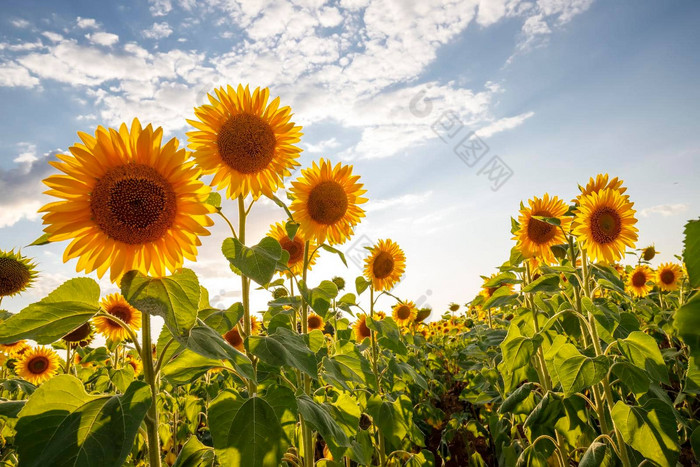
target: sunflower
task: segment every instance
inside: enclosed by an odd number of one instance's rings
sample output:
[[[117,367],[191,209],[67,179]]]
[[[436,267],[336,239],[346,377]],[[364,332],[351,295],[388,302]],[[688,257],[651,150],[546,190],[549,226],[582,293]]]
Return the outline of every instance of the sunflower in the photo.
[[[653,286],[646,284],[653,280],[653,272],[647,265],[639,265],[630,273],[627,285],[630,292],[637,297],[643,297],[647,295]]]
[[[307,326],[309,331],[319,329],[323,330],[325,326],[325,323],[322,317],[314,313],[310,313],[307,318]]]
[[[194,151],[194,157],[205,174],[214,174],[211,184],[218,189],[226,187],[228,198],[251,195],[256,199],[263,194],[270,196],[283,184],[283,178],[292,175],[290,171],[299,165],[296,160],[302,150],[293,144],[300,142],[301,128],[289,120],[292,115],[290,106],[279,108],[279,96],[268,104],[269,90],[257,88],[251,93],[248,86],[239,85],[236,91],[230,86],[214,89],[215,96],[208,95],[211,105],[204,105],[194,109],[197,120],[186,120],[197,129],[187,133],[190,149]]]
[[[242,352],[244,351],[244,342],[242,337],[237,327],[235,326],[223,335],[224,339],[233,347]]]
[[[186,258],[194,261],[200,241],[198,236],[210,234],[205,227],[214,225],[208,215],[215,210],[205,202],[211,189],[199,180],[200,170],[195,168],[184,148],[178,149],[178,141],[174,138],[161,147],[163,128],[142,127],[138,119],[134,119],[130,129],[124,124],[117,130],[98,127],[94,137],[81,132],[79,136],[84,141],[70,148],[71,155],[59,155],[60,162],[50,163],[65,174],[50,176],[43,182],[52,189],[45,192],[62,200],[43,206],[39,212],[44,212],[43,222],[50,241],[72,240],[63,254],[64,262],[79,257],[76,269],[88,273],[96,270],[99,278],[110,268],[110,279],[115,283],[125,272],[136,269],[145,274],[161,276],[180,267]]]
[[[387,291],[393,288],[399,281],[405,270],[405,264],[406,258],[404,253],[400,248],[398,244],[389,239],[380,241],[370,249],[370,254],[365,260],[364,276],[371,282],[375,292]]]
[[[500,288],[504,286],[508,288],[512,292],[514,288],[514,284],[507,282],[502,282],[492,287],[488,287],[486,286],[492,279],[496,277],[496,274],[492,274],[491,276],[487,277],[483,277],[484,283],[481,290],[479,294],[485,298],[483,299],[488,299]]]
[[[0,352],[4,352],[10,357],[16,357],[24,353],[28,349],[30,348],[25,340],[21,340],[13,343],[4,344],[0,344]]]
[[[59,365],[59,356],[51,349],[43,346],[30,349],[20,358],[15,367],[18,376],[35,385],[38,385],[48,380],[57,372]]]
[[[289,259],[286,266],[291,270],[282,273],[288,275],[301,275],[303,271],[304,261],[305,240],[298,230],[293,239],[290,239],[283,223],[278,223],[271,226],[268,236],[277,240],[283,249],[289,253]],[[316,255],[314,254],[309,257],[308,270],[316,261]],[[310,255],[316,247],[315,243],[310,243]]]
[[[366,322],[368,316],[364,314],[359,314],[357,321],[354,323],[353,327],[354,331],[357,341],[362,342],[366,338],[370,337],[371,332]]]
[[[134,331],[140,329],[142,316],[140,311],[129,304],[121,294],[117,293],[106,296],[101,302],[101,308],[108,314],[114,316],[122,321]],[[128,331],[121,326],[117,321],[105,316],[98,316],[93,319],[93,323],[97,331],[113,341],[118,342],[123,340],[129,336]]]
[[[632,203],[618,191],[608,188],[580,198],[581,203],[576,214],[576,222],[573,232],[593,260],[611,263],[619,260],[623,257],[626,247],[633,247],[638,238],[637,229],[634,225],[637,221]]]
[[[599,174],[594,178],[590,178],[588,183],[584,188],[579,185],[579,189],[581,192],[580,198],[595,193],[599,192],[605,189],[609,189],[617,191],[622,194],[628,189],[622,186],[623,181],[616,177],[609,179],[609,174]],[[575,203],[578,200],[574,200]]]
[[[256,335],[261,331],[262,326],[260,322],[256,316],[251,316],[251,334]]]
[[[27,258],[22,256],[20,253],[16,253],[12,250],[8,252],[0,250],[0,298],[7,296],[12,296],[22,292],[30,287],[37,275],[35,268],[37,266]]]
[[[415,303],[408,301],[410,302],[402,302],[398,303],[393,307],[392,312],[392,316],[394,320],[400,326],[407,326],[416,319],[417,313],[417,309]]]
[[[528,201],[528,207],[521,205],[519,220],[520,227],[513,239],[518,241],[516,247],[525,258],[536,258],[549,264],[556,263],[556,259],[551,249],[552,246],[566,243],[565,232],[569,231],[572,218],[566,215],[568,208],[567,204],[557,196],[551,197],[547,193],[541,198],[535,197]],[[558,219],[560,226],[553,225],[542,220],[535,219],[534,216]]]
[[[641,250],[642,258],[646,261],[651,261],[659,252],[654,249],[656,248],[652,245]]]
[[[432,308],[428,307],[424,307],[419,309],[418,308],[415,320],[417,322],[422,322],[429,317],[432,312]]]
[[[682,277],[682,268],[678,264],[670,263],[670,262],[659,265],[656,272],[656,282],[660,289],[664,291],[673,291],[678,289],[681,277]]]
[[[386,313],[383,311],[376,311],[375,314],[375,321],[377,321],[382,320],[386,318]]]
[[[143,368],[143,365],[140,359],[134,356],[133,354],[129,353],[126,357],[126,362],[131,366],[134,371],[135,376],[136,375],[140,374]]]
[[[78,347],[85,347],[91,343],[94,337],[93,330],[91,323],[87,322],[77,328],[61,338],[73,348]]]
[[[365,203],[368,199],[360,197],[367,191],[362,189],[363,184],[357,183],[360,177],[352,174],[352,166],[338,164],[333,168],[329,160],[321,159],[319,163],[314,162],[312,167],[302,170],[302,176],[292,183],[291,192],[294,198],[290,208],[294,213],[294,218],[300,225],[300,230],[307,239],[313,238],[317,243],[340,244],[347,240],[353,233],[354,228],[365,214],[359,205]]]

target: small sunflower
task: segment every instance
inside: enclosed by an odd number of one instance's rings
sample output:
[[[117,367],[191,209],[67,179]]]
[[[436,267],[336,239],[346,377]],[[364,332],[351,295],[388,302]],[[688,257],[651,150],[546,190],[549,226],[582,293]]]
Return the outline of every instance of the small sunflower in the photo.
[[[72,240],[63,254],[64,263],[78,257],[76,269],[88,273],[96,270],[100,278],[110,269],[110,278],[114,283],[125,273],[134,269],[146,274],[161,276],[182,266],[184,259],[194,260],[201,240],[197,237],[210,234],[207,229],[214,222],[207,216],[215,210],[205,202],[211,189],[199,180],[200,170],[195,168],[184,148],[178,149],[178,140],[173,138],[161,147],[163,128],[142,127],[138,119],[134,119],[129,129],[125,123],[117,130],[98,127],[94,137],[81,132],[79,136],[84,141],[70,148],[72,155],[59,155],[60,162],[50,163],[65,174],[51,176],[43,181],[50,189],[45,193],[61,199],[41,208],[45,230],[50,236],[50,241]]]
[[[673,291],[678,289],[682,275],[682,269],[680,265],[668,262],[670,263],[662,263],[657,269],[656,274],[656,282],[660,289],[664,291]]]
[[[130,353],[126,355],[126,362],[131,366],[134,371],[135,376],[136,375],[140,374],[143,368],[143,364],[139,358]]]
[[[585,187],[578,186],[581,193],[580,197],[586,196],[607,189],[615,190],[622,194],[628,189],[622,186],[623,181],[615,177],[610,179],[608,174],[598,174],[595,178],[591,178]]]
[[[21,340],[13,343],[4,344],[0,344],[0,352],[4,352],[10,357],[16,357],[22,354],[30,348],[30,347],[25,340]]]
[[[546,194],[541,198],[535,197],[528,201],[528,207],[521,205],[519,220],[520,227],[513,239],[517,241],[517,248],[525,258],[536,258],[550,264],[558,262],[551,249],[552,246],[566,243],[565,232],[568,232],[571,224],[572,218],[566,215],[568,208],[567,204],[558,197]],[[553,225],[533,217],[535,216],[558,219],[560,226]]]
[[[364,276],[371,282],[374,290],[379,292],[391,290],[399,281],[405,270],[405,264],[406,258],[404,253],[400,248],[398,244],[389,239],[384,240],[379,240],[378,243],[371,248],[370,254],[365,260]]]
[[[630,274],[628,280],[628,288],[632,294],[638,297],[643,297],[647,295],[653,287],[647,283],[653,280],[653,272],[647,265],[638,265]]]
[[[337,164],[334,168],[329,160],[321,159],[319,163],[314,162],[312,167],[302,170],[302,176],[292,183],[291,193],[295,197],[290,207],[294,214],[294,218],[300,225],[300,230],[307,239],[313,238],[317,243],[340,244],[346,241],[353,233],[354,228],[365,214],[359,205],[368,201],[361,196],[367,191],[362,189],[363,184],[357,183],[360,177],[352,174],[352,166]]]
[[[415,320],[417,322],[424,322],[424,320],[428,318],[432,312],[432,308],[428,307],[425,307],[418,309]]]
[[[101,302],[101,307],[107,313],[119,319],[129,326],[134,331],[140,329],[141,325],[142,316],[141,312],[129,304],[121,294],[116,293],[106,296]],[[113,341],[118,342],[123,340],[129,336],[128,331],[121,326],[118,322],[106,316],[97,316],[93,320],[96,330]]]
[[[609,188],[580,197],[580,205],[576,214],[576,224],[573,232],[593,260],[611,263],[621,259],[627,246],[633,248],[638,237],[637,229],[634,225],[637,221],[632,203],[618,191]]]
[[[285,275],[301,275],[303,271],[304,261],[305,240],[298,230],[293,239],[290,239],[283,223],[275,223],[270,229],[268,236],[276,239],[284,250],[288,252],[290,257],[287,263],[287,266],[291,271],[285,271]],[[316,249],[316,245],[310,242],[310,255],[308,269],[316,262],[316,255],[311,253]]]
[[[320,315],[314,313],[310,313],[307,318],[307,327],[309,331],[319,329],[323,330],[325,326],[325,323],[323,319]]]
[[[38,385],[50,379],[57,371],[59,367],[59,357],[52,349],[45,347],[37,347],[29,350],[21,357],[17,363],[15,368],[18,376],[35,385]]]
[[[642,254],[642,258],[646,261],[651,261],[659,252],[654,249],[656,248],[652,245],[641,250]]]
[[[91,343],[94,336],[93,329],[90,323],[87,322],[77,328],[61,338],[73,348],[78,347],[85,347]]]
[[[251,333],[252,335],[256,335],[260,333],[262,326],[262,325],[256,316],[251,316]]]
[[[282,185],[284,177],[292,175],[290,170],[300,165],[296,162],[301,149],[293,145],[301,140],[301,127],[289,121],[292,115],[290,106],[279,108],[280,100],[278,96],[268,106],[269,90],[257,88],[251,93],[248,86],[239,85],[235,91],[232,87],[214,89],[215,96],[208,95],[211,105],[205,105],[195,108],[196,120],[187,120],[196,130],[187,133],[190,148],[198,164],[206,174],[214,174],[211,184],[218,189],[227,188],[227,197],[232,198],[251,194],[255,199],[264,194],[270,196]]]
[[[484,283],[481,290],[479,294],[485,298],[483,299],[488,299],[501,287],[505,286],[512,292],[514,288],[514,284],[508,282],[504,282],[499,284],[492,287],[488,287],[486,286],[492,279],[496,277],[497,274],[493,274],[488,277],[483,277]]]
[[[359,314],[357,320],[353,326],[354,331],[357,341],[362,342],[366,338],[370,337],[371,332],[366,322],[368,316],[364,314]]]
[[[237,327],[235,326],[223,335],[224,339],[233,347],[242,352],[244,351],[244,341]]]
[[[393,307],[392,312],[392,316],[394,320],[400,326],[407,326],[414,321],[417,315],[417,311],[415,303],[408,301],[410,302],[402,302],[398,303]]]
[[[27,258],[13,251],[4,251],[0,250],[0,298],[7,296],[12,296],[22,292],[31,286],[37,275],[35,268],[37,266]]]

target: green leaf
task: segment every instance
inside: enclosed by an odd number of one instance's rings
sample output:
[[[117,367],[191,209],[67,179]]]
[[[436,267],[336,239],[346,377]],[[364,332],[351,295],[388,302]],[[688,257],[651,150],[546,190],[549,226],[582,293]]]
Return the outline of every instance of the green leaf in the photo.
[[[272,407],[280,422],[281,427],[289,439],[294,439],[298,418],[298,408],[296,398],[293,391],[287,387],[277,385],[273,385],[267,389],[263,397]]]
[[[170,276],[159,278],[150,278],[137,271],[131,271],[125,274],[121,283],[121,290],[122,294],[130,304],[142,312],[154,316],[161,316],[171,333],[177,340],[186,340],[189,335],[190,330],[196,323],[200,294],[201,292],[199,282],[195,273],[188,269],[180,269]]]
[[[341,260],[346,267],[348,266],[347,263],[344,253],[328,245],[322,243],[321,248],[331,253],[338,255]]]
[[[42,467],[50,465],[55,467],[83,465],[90,466],[95,465],[120,467],[131,450],[138,429],[151,403],[151,391],[146,383],[134,381],[124,395],[88,395],[78,379],[69,375],[59,375],[49,380],[36,390],[20,413],[16,427],[17,435],[15,439],[22,465]]]
[[[191,436],[184,445],[173,467],[209,467],[213,466],[215,457],[213,448],[205,445],[195,436]]]
[[[668,384],[669,380],[667,368],[658,346],[654,338],[640,331],[633,331],[626,339],[618,340],[618,346],[625,357],[634,365],[643,370],[647,371],[652,381],[660,381]]]
[[[188,384],[195,380],[212,368],[217,368],[226,367],[226,364],[220,360],[205,357],[194,352],[188,349],[184,349],[180,354],[162,368],[162,374],[170,383],[176,386]]]
[[[291,221],[289,221],[285,223],[285,230],[289,239],[292,240],[294,239],[299,227],[298,223]]]
[[[298,409],[304,420],[320,433],[324,440],[328,443],[332,453],[336,456],[341,457],[344,450],[339,448],[347,448],[351,446],[350,441],[345,433],[323,405],[318,404],[307,395],[304,394],[297,397],[297,401]]]
[[[557,292],[560,288],[560,278],[558,274],[545,274],[533,281],[523,288],[523,293],[530,293],[543,292],[548,293]]]
[[[337,286],[332,281],[324,280],[316,287],[310,290],[303,288],[300,291],[302,296],[315,312],[325,319],[327,318],[327,313],[330,307],[332,300],[337,297],[338,293]]]
[[[581,354],[575,346],[569,343],[560,346],[554,358],[554,367],[559,381],[567,397],[572,395],[596,384],[601,381],[606,374],[609,366],[606,357],[602,356],[594,358],[590,358]]]
[[[700,425],[693,430],[690,439],[691,447],[695,455],[695,459],[700,459]]]
[[[265,195],[270,199],[278,206],[284,209],[286,214],[293,222],[294,220],[293,215],[292,213],[286,204],[276,196],[274,195]]]
[[[561,224],[561,220],[558,218],[554,217],[536,216],[532,216],[532,218],[533,218],[551,225],[558,226],[562,225]]]
[[[363,276],[358,276],[355,281],[356,289],[357,294],[360,295],[371,285],[371,282],[367,281]]]
[[[643,406],[629,406],[620,401],[615,404],[611,414],[616,427],[620,432],[625,442],[646,457],[662,466],[675,466],[679,455],[679,442],[676,422],[672,408],[659,399],[651,399]]]
[[[187,347],[198,354],[211,359],[228,360],[239,374],[251,380],[255,380],[255,373],[251,362],[246,355],[231,346],[219,333],[207,326],[201,324],[192,328],[190,335],[187,342]]]
[[[279,327],[271,336],[248,336],[247,343],[248,348],[251,353],[270,365],[279,366],[287,365],[293,368],[299,369],[314,379],[318,379],[317,364],[315,355],[308,347],[303,337],[296,333],[285,328]]]
[[[501,405],[498,410],[498,414],[529,414],[535,406],[534,395],[532,391],[535,386],[533,383],[525,383],[508,396]]]
[[[649,389],[649,377],[645,371],[635,366],[628,362],[615,362],[611,368],[612,372],[616,377],[636,395],[644,395]]]
[[[218,461],[222,465],[233,467],[277,467],[288,445],[288,440],[272,407],[262,397],[254,397],[244,400],[239,396],[227,391],[219,395],[212,403],[208,411],[211,432]]]
[[[205,202],[205,203],[210,205],[217,209],[219,212],[221,209],[222,203],[222,199],[221,195],[217,192],[211,192]]]
[[[225,257],[229,260],[230,264],[244,275],[259,284],[264,286],[271,281],[278,266],[285,267],[289,259],[289,253],[284,250],[276,239],[269,237],[265,237],[256,245],[250,248],[245,246],[238,240],[234,238],[228,238],[224,240],[222,247],[222,251]]]
[[[119,392],[124,393],[132,382],[133,382],[135,374],[134,375],[134,370],[129,364],[124,367],[116,370],[109,370],[110,378],[112,382],[115,386]]]
[[[683,258],[687,271],[691,288],[695,289],[700,288],[700,220],[691,220],[686,224],[684,232],[685,234]]]
[[[696,292],[690,300],[680,308],[675,313],[673,326],[677,329],[684,342],[689,346],[691,355],[696,358],[700,358],[700,293]]]
[[[499,288],[482,304],[482,309],[487,310],[493,308],[505,307],[515,301],[518,295],[513,293],[509,287],[504,285]]]
[[[372,418],[374,423],[392,445],[399,445],[404,437],[410,432],[412,425],[412,413],[413,407],[411,401],[404,394],[395,400],[393,402],[378,395],[374,395],[367,401],[367,412]]]
[[[27,400],[0,400],[0,417],[16,418],[18,413],[22,410]]]
[[[614,459],[612,453],[612,449],[605,444],[606,443],[596,441],[590,444],[590,445],[583,455],[579,464],[579,467],[611,467],[615,465]]]
[[[23,339],[31,339],[40,344],[48,344],[53,343],[89,320],[99,309],[100,288],[94,280],[87,278],[75,278],[64,283],[42,300],[28,306],[18,313],[5,320],[0,327],[0,343],[5,344],[16,342]]]
[[[399,355],[407,355],[407,349],[402,339],[399,327],[391,317],[386,318],[381,320],[367,319],[366,323],[368,327],[376,332],[378,337],[378,341],[381,347],[388,349]]]

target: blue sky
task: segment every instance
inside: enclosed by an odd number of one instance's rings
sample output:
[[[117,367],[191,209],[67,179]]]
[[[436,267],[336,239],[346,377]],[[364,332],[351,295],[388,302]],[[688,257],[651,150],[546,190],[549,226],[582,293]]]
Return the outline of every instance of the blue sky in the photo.
[[[399,0],[302,0],[296,1],[160,0],[148,2],[54,2],[4,1],[0,24],[0,99],[5,110],[0,123],[0,250],[22,247],[42,233],[36,209],[47,201],[40,180],[54,171],[46,162],[76,142],[76,131],[94,132],[96,125],[113,126],[136,117],[164,127],[166,135],[184,140],[192,110],[215,85],[244,83],[268,87],[295,111],[295,122],[304,126],[302,165],[322,157],[352,163],[368,188],[367,218],[358,226],[356,239],[341,247],[352,255],[357,243],[391,237],[403,247],[408,257],[406,276],[396,293],[442,311],[449,302],[465,303],[477,293],[481,278],[507,258],[511,247],[510,216],[516,216],[520,201],[547,192],[570,200],[589,177],[604,171],[624,179],[638,212],[641,246],[655,243],[661,254],[655,262],[670,260],[682,250],[682,225],[700,212],[700,190],[697,185],[700,145],[697,129],[700,114],[699,3],[693,2],[558,0],[479,0],[434,2]],[[218,252],[227,233],[219,222],[205,241],[195,268],[217,304],[228,304],[240,297],[239,284]],[[63,244],[22,249],[37,260],[41,274],[35,291],[4,301],[2,306],[16,312],[74,275],[75,263],[62,264]],[[263,201],[253,209],[249,238],[260,238],[284,213]],[[489,150],[472,168],[452,151],[456,143],[473,131]],[[312,282],[339,274],[351,281],[361,271],[351,262],[347,269],[331,255],[314,267]],[[513,175],[496,191],[484,170],[496,155]],[[444,128],[448,121],[463,128],[453,139],[442,140],[432,128]],[[266,296],[257,293],[252,303],[262,310]],[[114,288],[102,279],[104,293]],[[431,111],[420,113],[430,101]],[[232,202],[224,210],[234,214]]]

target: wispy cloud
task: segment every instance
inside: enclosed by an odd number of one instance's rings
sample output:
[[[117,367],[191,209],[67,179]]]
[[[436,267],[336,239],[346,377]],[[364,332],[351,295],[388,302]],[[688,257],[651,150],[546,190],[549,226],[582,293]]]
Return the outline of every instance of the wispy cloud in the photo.
[[[366,205],[366,211],[370,212],[374,212],[402,206],[414,206],[426,202],[432,195],[432,191],[425,191],[427,192],[412,194],[407,194],[396,197],[385,199],[377,199]]]
[[[687,211],[689,205],[682,203],[678,203],[676,204],[662,204],[644,208],[639,211],[639,215],[642,217],[651,217],[656,215],[660,215],[666,217],[676,215],[681,213]]]
[[[143,31],[143,36],[147,38],[156,40],[169,37],[173,31],[167,22],[162,22],[158,23],[154,23],[149,29]]]

